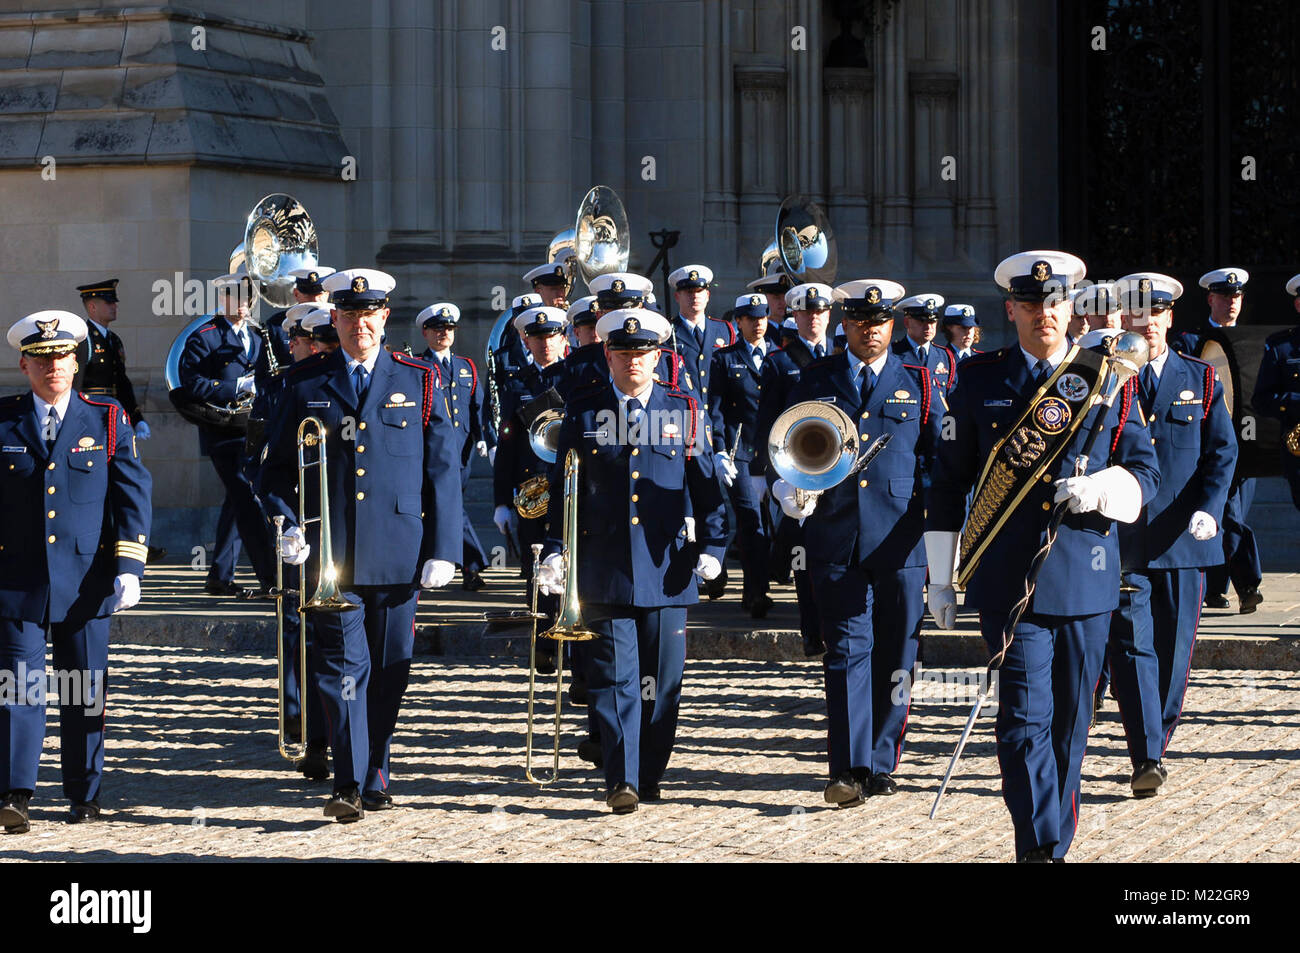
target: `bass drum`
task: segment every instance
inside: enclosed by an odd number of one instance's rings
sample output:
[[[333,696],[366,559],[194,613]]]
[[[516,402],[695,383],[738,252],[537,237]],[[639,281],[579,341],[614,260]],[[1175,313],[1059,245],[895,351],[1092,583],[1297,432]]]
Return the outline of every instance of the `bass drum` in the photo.
[[[1282,326],[1245,325],[1225,328],[1208,328],[1201,331],[1197,356],[1213,365],[1223,386],[1225,400],[1238,435],[1239,456],[1236,474],[1245,477],[1272,477],[1282,475],[1280,455],[1283,437],[1280,420],[1255,413],[1251,401],[1268,337],[1286,328]]]

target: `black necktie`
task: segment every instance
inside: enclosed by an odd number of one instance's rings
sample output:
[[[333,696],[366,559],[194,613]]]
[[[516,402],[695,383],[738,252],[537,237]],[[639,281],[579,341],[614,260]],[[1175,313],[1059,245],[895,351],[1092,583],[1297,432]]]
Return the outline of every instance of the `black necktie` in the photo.
[[[364,399],[368,385],[369,373],[363,364],[358,363],[354,368],[352,373],[358,404],[360,404]]]
[[[440,374],[444,387],[450,386],[452,382],[449,358],[440,358]]]
[[[814,357],[819,359],[825,356],[825,347],[821,344],[817,344],[813,349]]]
[[[864,365],[861,377],[861,384],[860,388],[861,400],[860,406],[865,407],[874,388],[876,381],[876,375],[872,368]]]
[[[60,420],[57,411],[51,407],[43,424],[43,435],[48,456],[52,450],[58,434]]]
[[[1145,414],[1149,416],[1152,412],[1152,408],[1156,391],[1158,387],[1158,379],[1155,374],[1153,367],[1148,362],[1140,373],[1140,397]]]
[[[1036,364],[1033,372],[1035,388],[1041,387],[1050,375],[1052,370],[1050,363],[1045,359],[1040,359]]]
[[[695,335],[699,349],[703,352],[705,345],[705,338],[704,329],[698,326],[695,330]]]

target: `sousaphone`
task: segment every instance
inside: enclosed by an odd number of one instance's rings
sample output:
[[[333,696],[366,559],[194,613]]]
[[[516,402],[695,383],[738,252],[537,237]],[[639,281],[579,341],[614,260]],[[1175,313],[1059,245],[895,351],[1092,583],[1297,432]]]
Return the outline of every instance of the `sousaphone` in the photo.
[[[813,282],[832,284],[836,276],[838,261],[833,232],[827,215],[822,206],[800,194],[792,194],[782,202],[776,219],[773,239],[763,250],[760,260],[761,274],[765,277],[782,274],[788,275],[795,284]]]

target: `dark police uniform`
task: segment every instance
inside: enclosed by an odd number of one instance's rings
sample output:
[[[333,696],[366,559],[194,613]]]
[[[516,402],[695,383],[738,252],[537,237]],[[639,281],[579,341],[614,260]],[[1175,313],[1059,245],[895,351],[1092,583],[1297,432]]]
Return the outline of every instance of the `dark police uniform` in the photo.
[[[1014,640],[998,675],[997,747],[1003,782],[1003,795],[1013,819],[1017,857],[1025,857],[1037,850],[1064,857],[1077,827],[1081,771],[1094,686],[1098,678],[1111,614],[1118,604],[1120,558],[1114,521],[1095,512],[1066,515],[1040,576],[1031,603],[1014,631]],[[966,607],[979,609],[982,632],[992,653],[1001,650],[1003,628],[1016,602],[1022,598],[1030,562],[1041,546],[1055,495],[1054,480],[1070,477],[1096,413],[1106,416],[1086,472],[1094,473],[1111,465],[1123,467],[1137,480],[1144,502],[1152,499],[1159,482],[1158,462],[1138,408],[1129,408],[1133,400],[1117,397],[1112,406],[1090,409],[1062,453],[1014,511],[988,547],[966,588]],[[998,441],[1002,440],[1036,393],[1037,385],[1019,345],[968,358],[948,402],[953,438],[938,441],[926,530],[957,531],[963,525],[966,498]]]
[[[1161,761],[1181,712],[1202,600],[1202,568],[1222,562],[1222,543],[1216,536],[1200,542],[1188,530],[1194,513],[1203,512],[1220,522],[1238,453],[1233,425],[1212,366],[1169,350],[1157,378],[1150,364],[1139,376],[1138,398],[1159,463],[1160,486],[1135,523],[1119,525],[1120,549],[1125,562],[1124,589],[1110,625],[1109,653],[1112,688],[1118,701],[1133,766]]]
[[[712,385],[708,404],[713,432],[719,442],[717,450],[736,451],[735,464],[738,474],[728,489],[737,524],[736,528],[744,575],[743,602],[747,608],[756,599],[768,596],[770,541],[761,516],[760,505],[749,477],[751,466],[756,456],[761,360],[756,364],[753,357],[754,349],[742,338],[734,344],[714,351],[709,375]],[[760,353],[766,354],[774,349],[764,340],[759,346]],[[738,427],[741,441],[736,441]]]
[[[923,368],[909,368],[888,352],[877,373],[847,352],[808,365],[786,401],[789,406],[809,399],[832,403],[856,421],[863,450],[884,433],[891,441],[866,469],[823,493],[803,527],[809,574],[826,651],[823,661],[828,720],[829,774],[833,779],[850,771],[861,785],[878,793],[892,793],[892,774],[900,760],[910,699],[910,688],[899,696],[896,673],[913,671],[924,608],[925,552],[922,543],[924,508],[921,461],[931,455],[938,440],[944,406],[942,395]]]
[[[151,477],[137,455],[131,424],[122,406],[112,398],[79,394],[73,389],[54,441],[46,443],[32,392],[0,399],[0,494],[7,516],[0,524],[0,668],[17,678],[19,672],[37,673],[13,687],[24,692],[35,686],[42,694],[17,705],[8,700],[0,708],[0,794],[34,791],[45,730],[45,658],[47,637],[52,644],[54,669],[88,678],[79,699],[60,699],[60,754],[64,794],[78,807],[97,801],[104,761],[104,734],[110,613],[116,608],[115,578],[124,574],[143,576],[151,517]],[[25,816],[21,825],[6,818],[6,826],[26,830]]]
[[[200,449],[208,455],[225,489],[225,502],[234,520],[219,527],[226,535],[219,534],[209,579],[227,583],[233,577],[236,551],[233,529],[237,528],[257,578],[264,589],[270,589],[274,583],[272,544],[269,531],[242,465],[245,433],[240,429],[199,424]],[[192,333],[186,343],[179,364],[181,387],[194,399],[219,404],[233,404],[238,396],[237,383],[242,376],[257,375],[257,386],[266,386],[266,362],[263,339],[246,320],[244,327],[249,339],[247,349],[225,315],[216,315],[212,320]]]
[[[550,488],[548,555],[560,551],[562,527],[563,463],[572,448],[579,457],[577,585],[586,624],[601,636],[587,646],[586,658],[589,705],[600,734],[607,789],[627,784],[645,797],[654,797],[670,757],[675,737],[684,661],[687,606],[698,601],[695,567],[702,552],[721,561],[724,551],[724,508],[708,442],[693,439],[700,412],[689,396],[652,382],[646,415],[661,428],[645,445],[602,438],[621,407],[613,385],[607,382],[574,392],[566,406]],[[694,518],[696,542],[687,540],[686,517]]]
[[[287,528],[298,520],[296,430],[305,416],[319,416],[327,430],[328,481],[333,555],[340,573],[339,586],[360,610],[319,613],[314,621],[312,670],[319,682],[330,731],[336,793],[358,785],[370,800],[390,783],[389,748],[409,674],[414,638],[414,620],[422,565],[430,559],[454,563],[461,555],[460,443],[449,421],[435,372],[428,364],[381,349],[361,398],[348,371],[346,351],[341,349],[302,360],[290,369],[269,426],[268,455],[261,472],[260,489],[269,512],[285,516]],[[313,552],[305,568],[309,579],[317,579],[320,548],[316,529],[306,535]],[[320,512],[316,479],[307,480],[307,513]]]

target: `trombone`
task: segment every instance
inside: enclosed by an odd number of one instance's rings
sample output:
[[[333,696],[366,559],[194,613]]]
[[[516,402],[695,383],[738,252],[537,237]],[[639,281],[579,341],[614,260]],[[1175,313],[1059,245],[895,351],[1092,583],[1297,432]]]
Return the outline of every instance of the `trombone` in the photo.
[[[330,528],[325,439],[327,431],[320,417],[308,416],[300,423],[297,432],[298,476],[298,527],[303,530],[312,523],[320,523],[318,585],[308,601],[304,567],[299,567],[298,605],[299,628],[298,639],[299,661],[299,741],[295,746],[286,733],[287,676],[285,650],[284,600],[283,559],[279,556],[284,520],[281,514],[274,518],[276,533],[276,633],[278,688],[278,745],[281,756],[295,762],[305,757],[308,733],[306,720],[308,705],[305,699],[305,686],[307,678],[307,611],[344,611],[359,608],[356,604],[343,597],[338,587],[338,570],[333,558]],[[306,516],[306,471],[313,467],[318,469],[319,497],[319,516]],[[307,461],[308,448],[318,448],[317,460]]]
[[[540,778],[534,775],[532,766],[536,680],[536,647],[538,637],[547,638],[560,643],[592,640],[598,637],[597,633],[588,628],[582,618],[577,585],[577,527],[579,488],[579,465],[577,452],[570,448],[565,457],[564,485],[563,546],[561,555],[564,569],[565,589],[555,623],[542,633],[537,632],[537,620],[541,615],[537,610],[541,545],[533,544],[533,572],[531,582],[531,625],[529,683],[527,705],[525,776],[528,780],[543,787],[553,783],[559,775],[563,677],[563,663],[562,652],[556,660],[555,712],[553,766],[549,778]]]

